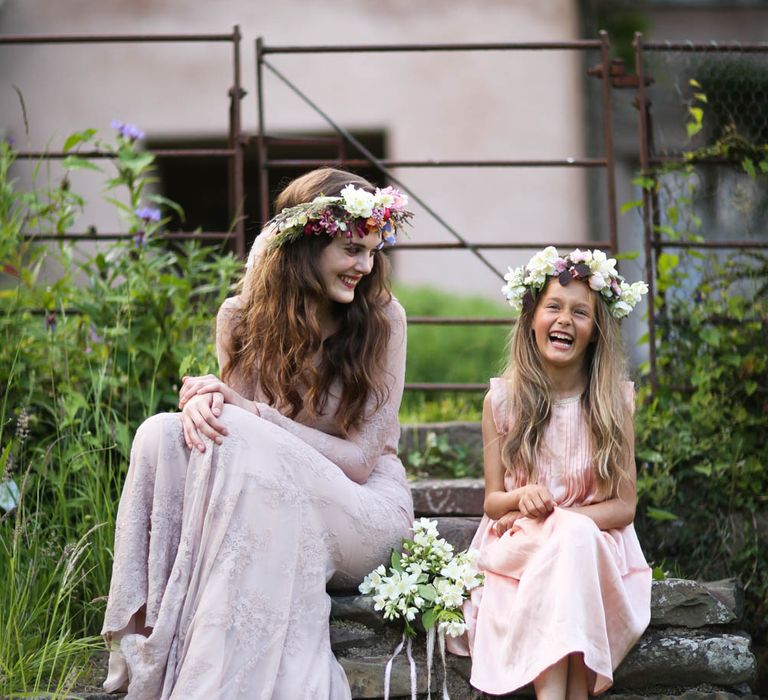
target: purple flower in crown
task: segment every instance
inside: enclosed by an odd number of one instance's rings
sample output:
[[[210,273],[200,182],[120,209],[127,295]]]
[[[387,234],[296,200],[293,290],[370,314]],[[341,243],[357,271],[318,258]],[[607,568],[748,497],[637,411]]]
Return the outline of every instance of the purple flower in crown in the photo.
[[[318,230],[315,232],[319,233],[324,232],[330,235],[335,235],[339,228],[338,221],[330,208],[324,210],[321,215],[316,224]]]
[[[136,216],[141,219],[146,223],[156,223],[160,221],[161,217],[161,212],[159,209],[152,207],[138,207],[135,211]]]
[[[132,142],[142,138],[146,135],[136,126],[132,124],[123,122],[114,119],[111,123],[112,128],[116,130],[119,136],[127,140]]]

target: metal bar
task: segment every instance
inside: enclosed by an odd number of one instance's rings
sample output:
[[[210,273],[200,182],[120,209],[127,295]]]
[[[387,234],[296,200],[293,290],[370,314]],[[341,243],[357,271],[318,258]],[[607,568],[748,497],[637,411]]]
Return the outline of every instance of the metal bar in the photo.
[[[479,317],[475,318],[469,317],[443,317],[421,316],[407,316],[408,325],[504,325],[506,326],[512,323],[511,318],[507,317],[502,317],[498,318],[492,317]]]
[[[472,392],[487,391],[489,386],[488,383],[409,383],[405,383],[405,390],[426,391],[457,391],[455,392],[467,391]]]
[[[644,238],[645,264],[645,280],[649,287],[648,302],[648,335],[650,380],[654,394],[658,387],[656,352],[655,307],[654,249],[652,245],[653,227],[652,229],[650,206],[651,208],[650,194],[647,189],[643,187],[642,196],[643,203],[642,215]],[[648,133],[648,104],[645,88],[645,84],[642,33],[636,31],[633,42],[635,58],[635,70],[638,80],[636,100],[639,113],[639,156],[642,173],[647,173],[649,168]]]
[[[491,43],[448,43],[426,44],[393,44],[347,45],[267,46],[263,47],[263,54],[338,53],[434,52],[473,51],[541,50],[579,50],[600,48],[601,44],[600,40],[575,40],[559,42],[513,42]]]
[[[245,218],[243,209],[245,200],[244,189],[244,159],[241,120],[241,101],[243,94],[241,83],[240,47],[241,37],[239,25],[235,25],[233,29],[233,85],[230,106],[230,145],[234,151],[234,156],[232,160],[232,214],[234,218],[235,244],[235,254],[241,258],[245,258]]]
[[[229,34],[82,34],[40,34],[38,35],[10,35],[0,36],[0,45],[6,44],[13,45],[27,44],[31,45],[44,44],[95,43],[170,43],[193,42],[228,42],[233,40],[233,36]]]
[[[263,37],[257,37],[255,48],[256,76],[256,91],[258,124],[257,145],[257,164],[259,184],[259,199],[260,211],[263,221],[269,220],[270,216],[268,167],[267,162],[267,146],[265,140],[264,89],[263,66]]]
[[[644,42],[642,45],[642,50],[649,51],[670,51],[693,52],[719,52],[734,51],[748,53],[760,53],[764,52],[768,53],[768,43],[712,42],[706,43],[682,42]]]
[[[606,179],[609,228],[609,236],[611,243],[611,250],[618,250],[617,211],[615,173],[615,162],[613,136],[612,99],[612,91],[610,63],[610,45],[607,31],[600,30],[601,45],[600,50],[602,68],[603,129],[606,166]]]
[[[446,168],[479,167],[502,168],[512,167],[531,168],[541,167],[588,168],[606,167],[609,163],[605,158],[585,159],[568,158],[564,159],[536,160],[486,160],[482,161],[460,160],[439,160],[435,159],[421,160],[394,160],[380,159],[381,164],[385,167],[392,168]],[[333,166],[365,167],[371,163],[365,159],[271,159],[266,163],[270,167],[294,168]]]
[[[115,159],[117,154],[98,151],[20,151],[13,154],[16,159],[63,159],[70,156],[92,159]],[[157,157],[233,157],[236,149],[228,148],[209,148],[207,149],[159,149],[146,151]]]
[[[524,250],[528,249],[535,250],[540,249],[544,244],[541,240],[531,242],[509,242],[505,243],[493,242],[482,243],[448,242],[398,243],[395,250],[405,249],[420,250],[457,250],[469,249],[508,250],[515,249]],[[580,242],[562,242],[551,244],[557,246],[596,248],[606,250],[612,250],[610,241],[582,241]]]
[[[657,248],[693,248],[716,249],[748,249],[752,248],[759,249],[768,249],[768,241],[747,241],[743,240],[737,241],[704,241],[700,242],[686,241],[668,241],[660,239],[654,242]]]
[[[102,240],[106,241],[113,240],[127,240],[135,238],[137,234],[108,232],[102,233],[65,233],[61,234],[37,232],[26,232],[21,234],[25,239],[36,240]],[[201,232],[160,232],[152,235],[152,239],[190,239],[213,240],[218,239],[227,240],[233,237],[233,232]]]
[[[452,227],[433,209],[421,198],[415,194],[407,187],[388,169],[357,139],[345,129],[338,124],[272,65],[262,57],[261,62],[266,67],[319,115],[336,131],[347,141],[357,148],[359,152],[369,159],[372,164],[391,181],[405,189],[410,195],[411,199],[417,203],[444,228],[459,241],[466,243],[463,237]],[[471,251],[489,270],[503,280],[503,275],[481,254],[476,250]]]
[[[265,135],[264,140],[267,145],[326,145],[331,144],[336,145],[341,139],[337,136],[271,136]]]

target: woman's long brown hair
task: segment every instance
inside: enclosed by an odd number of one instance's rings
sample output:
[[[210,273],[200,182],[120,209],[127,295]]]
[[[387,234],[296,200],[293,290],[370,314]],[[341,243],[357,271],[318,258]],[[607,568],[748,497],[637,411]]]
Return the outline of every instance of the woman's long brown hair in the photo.
[[[280,407],[291,418],[303,410],[316,417],[325,408],[332,384],[338,382],[340,398],[335,417],[345,435],[366,417],[366,405],[370,397],[375,397],[377,409],[383,401],[382,373],[390,332],[385,306],[391,300],[388,259],[378,252],[371,273],[363,277],[356,287],[353,301],[348,304],[332,302],[334,316],[338,321],[338,330],[323,342],[317,310],[328,298],[317,267],[323,249],[333,241],[332,237],[311,235],[298,241],[267,250],[262,259],[245,273],[242,285],[243,308],[232,324],[230,360],[223,369],[223,379],[228,382],[235,373],[253,387],[258,386],[270,404]],[[310,201],[320,195],[337,196],[347,183],[373,192],[373,186],[361,177],[341,170],[323,168],[309,173],[291,182],[276,199],[276,211]]]
[[[587,350],[587,386],[581,398],[585,413],[592,447],[592,463],[599,491],[605,497],[615,496],[620,480],[627,477],[627,460],[631,449],[629,428],[632,414],[621,384],[627,378],[619,321],[611,315],[606,303],[597,297],[595,305],[596,337]],[[524,310],[512,332],[508,363],[503,375],[507,386],[508,414],[511,419],[510,429],[502,441],[502,460],[507,470],[513,475],[519,470],[532,482],[535,478],[536,458],[543,444],[544,431],[550,419],[552,402],[552,385],[542,364],[533,336],[532,324],[536,306],[543,295],[543,290],[537,295],[536,303],[524,304]],[[547,284],[557,284],[553,277]]]

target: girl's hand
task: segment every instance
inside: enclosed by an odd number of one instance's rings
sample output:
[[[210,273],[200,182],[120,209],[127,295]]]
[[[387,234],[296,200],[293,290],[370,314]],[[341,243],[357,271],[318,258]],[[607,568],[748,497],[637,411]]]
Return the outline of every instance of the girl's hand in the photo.
[[[185,402],[181,416],[184,439],[189,449],[197,448],[201,453],[205,452],[205,445],[201,435],[209,437],[217,444],[221,444],[224,436],[228,434],[226,426],[217,419],[212,410],[213,405],[216,394],[209,393],[191,397]],[[219,399],[223,404],[223,398]]]
[[[555,506],[554,500],[547,488],[539,484],[529,484],[521,488],[518,503],[518,507],[521,514],[526,517],[533,518],[545,518],[552,512]]]
[[[507,530],[511,529],[514,524],[522,515],[519,511],[511,511],[500,517],[493,525],[494,530],[500,538]]]

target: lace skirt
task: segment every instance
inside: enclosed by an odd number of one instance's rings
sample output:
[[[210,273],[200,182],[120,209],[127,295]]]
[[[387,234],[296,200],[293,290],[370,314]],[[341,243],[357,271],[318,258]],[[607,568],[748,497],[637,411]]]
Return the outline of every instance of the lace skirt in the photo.
[[[284,429],[234,406],[225,406],[222,417],[230,432],[220,447],[206,440],[206,453],[190,452],[184,443],[179,414],[161,414],[148,419],[137,432],[117,519],[113,575],[102,634],[113,644],[106,690],[117,690],[129,679],[128,698],[283,698],[287,700],[351,697],[348,683],[330,648],[328,621],[330,602],[325,585],[354,586],[407,536],[412,517],[407,485],[393,491],[392,480],[377,475],[362,486],[353,482],[331,461]]]

